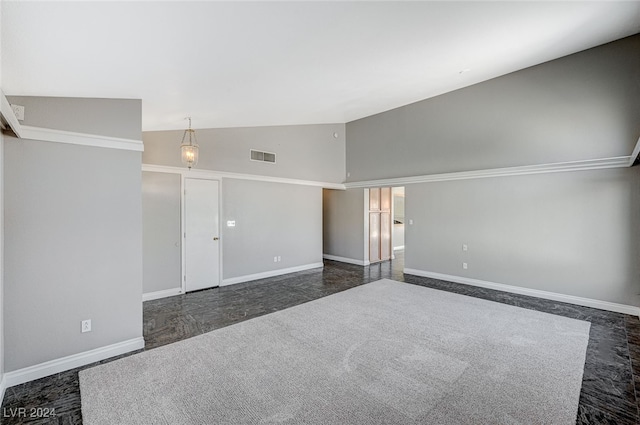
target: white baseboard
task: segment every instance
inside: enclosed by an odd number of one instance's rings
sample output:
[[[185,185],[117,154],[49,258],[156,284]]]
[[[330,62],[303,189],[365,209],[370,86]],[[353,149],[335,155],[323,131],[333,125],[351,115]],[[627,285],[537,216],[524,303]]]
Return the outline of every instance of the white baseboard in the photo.
[[[171,289],[157,291],[143,294],[142,297],[143,302],[172,296],[179,295],[183,293],[181,288],[173,288]]]
[[[419,276],[433,278],[441,280],[465,284],[512,293],[540,298],[573,304],[626,314],[640,316],[640,307],[614,303],[569,295],[539,290],[521,287],[486,281],[470,278],[444,274],[413,269],[405,268],[403,273]]]
[[[271,277],[302,271],[317,268],[321,268],[325,265],[321,262],[319,263],[315,263],[299,266],[282,269],[275,270],[259,273],[224,279],[223,280],[220,286],[224,286],[256,280]]]
[[[401,246],[397,246],[392,249],[395,251],[400,250],[404,250],[405,248],[405,246],[403,245]]]
[[[36,365],[10,372],[4,374],[4,383],[6,387],[10,387],[82,366],[140,349],[143,349],[145,345],[144,339],[140,337],[118,343],[49,361]]]
[[[323,258],[326,259],[336,261],[353,264],[363,266],[364,266],[371,264],[367,261],[354,259],[343,257],[326,254],[323,254]]]

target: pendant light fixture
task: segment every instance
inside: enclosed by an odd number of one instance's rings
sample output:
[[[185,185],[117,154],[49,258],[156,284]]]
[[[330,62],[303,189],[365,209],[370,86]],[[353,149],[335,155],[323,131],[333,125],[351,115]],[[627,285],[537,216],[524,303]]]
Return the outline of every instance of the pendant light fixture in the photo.
[[[188,117],[189,123],[189,127],[185,130],[182,138],[181,147],[181,153],[182,163],[186,165],[190,169],[197,164],[198,160],[199,147],[197,141],[195,134],[195,130],[191,129],[191,117]],[[188,133],[188,143],[185,142]]]

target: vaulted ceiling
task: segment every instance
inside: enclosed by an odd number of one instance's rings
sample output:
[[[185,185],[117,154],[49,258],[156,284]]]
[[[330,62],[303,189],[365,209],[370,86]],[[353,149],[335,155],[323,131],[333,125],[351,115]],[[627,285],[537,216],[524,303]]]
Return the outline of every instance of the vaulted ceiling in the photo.
[[[295,2],[176,2],[154,1],[116,2],[2,1],[1,89],[9,95],[127,98],[143,99],[143,130],[184,129],[186,116],[192,116],[195,128],[347,122],[451,91],[640,32],[640,1],[487,2],[423,2],[419,1]]]

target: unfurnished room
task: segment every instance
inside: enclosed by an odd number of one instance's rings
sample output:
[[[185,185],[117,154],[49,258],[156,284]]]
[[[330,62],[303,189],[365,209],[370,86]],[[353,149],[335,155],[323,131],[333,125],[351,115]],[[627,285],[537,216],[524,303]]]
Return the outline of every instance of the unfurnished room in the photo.
[[[640,71],[640,1],[0,1],[0,424],[144,425],[167,424],[533,424],[640,424]]]

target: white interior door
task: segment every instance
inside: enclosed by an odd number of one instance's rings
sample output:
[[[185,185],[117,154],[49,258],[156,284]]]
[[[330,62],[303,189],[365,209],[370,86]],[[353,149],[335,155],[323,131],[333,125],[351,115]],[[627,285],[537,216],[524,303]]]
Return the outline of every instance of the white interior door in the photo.
[[[219,182],[215,180],[209,180],[185,178],[185,285],[186,291],[190,291],[219,286],[220,274],[220,266],[219,217]]]

